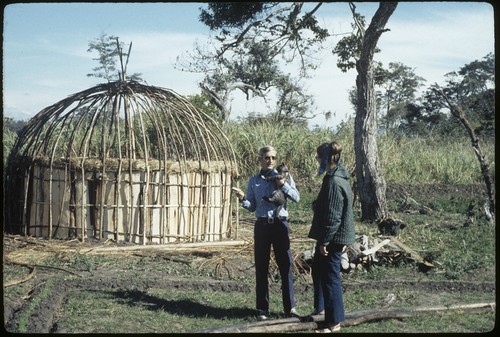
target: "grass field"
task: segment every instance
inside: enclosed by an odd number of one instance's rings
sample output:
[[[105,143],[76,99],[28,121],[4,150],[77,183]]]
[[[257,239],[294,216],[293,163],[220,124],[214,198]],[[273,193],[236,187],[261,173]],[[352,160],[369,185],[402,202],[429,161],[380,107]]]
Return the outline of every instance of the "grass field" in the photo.
[[[215,249],[208,247],[185,250],[152,250],[95,252],[83,250],[92,247],[116,247],[123,246],[108,242],[71,242],[9,236],[4,237],[4,313],[6,330],[10,332],[48,333],[184,333],[254,322],[254,277],[251,239],[252,233],[252,214],[241,212],[239,240],[247,240],[246,244]],[[399,239],[433,263],[435,268],[423,273],[412,260],[397,265],[377,264],[353,270],[344,276],[345,304],[347,313],[368,309],[397,308],[401,309],[425,306],[470,304],[495,301],[495,227],[477,213],[472,224],[465,227],[467,204],[481,194],[481,188],[460,186],[446,189],[405,189],[419,203],[433,209],[429,215],[407,207],[397,193],[401,187],[389,191],[391,210],[396,217],[408,225],[399,235]],[[487,332],[495,329],[495,305],[490,311],[477,313],[464,312],[372,321],[342,328],[344,332],[361,333],[454,333]],[[302,202],[292,206],[292,251],[298,260],[301,253],[312,248],[312,242],[306,239],[310,218],[308,200],[314,199],[314,192],[303,192]],[[295,283],[297,307],[300,314],[307,315],[312,311],[312,281],[307,271],[297,269]],[[276,267],[272,265],[270,272],[272,318],[281,318],[280,282]],[[356,223],[357,235],[379,236],[375,225]],[[396,300],[389,305],[383,301],[391,293]]]
[[[3,294],[5,331],[16,333],[184,333],[255,322],[255,306],[252,231],[253,215],[241,209],[237,239],[246,242],[239,245],[214,248],[119,250],[113,248],[126,248],[126,243],[118,242],[48,240],[4,234]],[[361,266],[344,275],[345,306],[348,313],[371,309],[398,308],[402,311],[420,306],[453,305],[495,302],[496,287],[495,225],[486,220],[483,209],[486,198],[478,161],[467,139],[403,138],[382,135],[378,138],[379,156],[385,179],[388,183],[387,200],[391,215],[408,225],[397,238],[435,266],[424,273],[411,258],[403,258],[401,263],[376,263]],[[292,251],[298,264],[303,267],[302,253],[311,250],[314,243],[306,238],[311,218],[310,205],[319,189],[319,180],[316,176],[315,149],[321,142],[337,140],[344,145],[343,161],[351,170],[354,166],[353,132],[348,125],[335,133],[326,129],[308,131],[299,127],[264,124],[231,126],[227,131],[238,157],[242,186],[255,169],[258,148],[269,143],[278,149],[278,160],[287,162],[301,192],[301,203],[291,205]],[[496,319],[496,304],[487,312],[453,312],[394,319],[382,319],[344,327],[343,332],[362,333],[464,333],[493,331]],[[295,271],[295,288],[298,312],[305,316],[313,311],[312,282],[308,269],[297,267]],[[273,318],[284,318],[281,312],[279,275],[274,263],[270,269],[271,295],[271,311]],[[382,239],[376,225],[357,221],[356,234]],[[495,177],[494,139],[481,144],[490,163],[490,176]],[[384,301],[390,294],[395,300],[389,304]],[[7,154],[9,149],[4,135],[4,150]],[[100,252],[94,248],[110,248]],[[355,214],[360,217],[358,204]]]

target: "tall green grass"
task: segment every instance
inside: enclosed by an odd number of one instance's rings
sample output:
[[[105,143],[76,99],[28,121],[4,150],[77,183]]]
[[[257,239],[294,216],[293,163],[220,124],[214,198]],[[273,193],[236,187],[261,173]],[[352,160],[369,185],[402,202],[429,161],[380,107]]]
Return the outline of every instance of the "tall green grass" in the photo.
[[[345,164],[351,169],[354,167],[354,154],[352,150],[353,140],[348,134],[335,134],[329,129],[324,128],[312,131],[302,126],[275,124],[277,123],[263,121],[252,125],[247,123],[231,124],[227,127],[227,132],[235,151],[238,162],[240,175],[246,178],[252,175],[259,169],[258,158],[258,152],[260,148],[266,145],[270,145],[276,148],[278,153],[277,161],[286,163],[295,179],[304,180],[308,180],[314,177],[317,171],[316,157],[316,149],[321,143],[330,142],[334,139],[343,144],[346,155],[343,159]]]
[[[377,141],[379,159],[386,182],[413,184],[430,184],[434,183],[453,184],[468,184],[483,183],[479,163],[468,138],[445,139],[436,137],[423,138],[419,137],[400,137],[387,134],[378,136]],[[317,169],[317,164],[315,159],[316,149],[321,143],[336,140],[344,146],[342,160],[352,173],[355,165],[354,140],[354,129],[352,123],[344,123],[338,132],[325,128],[310,130],[304,127],[289,125],[285,126],[271,122],[264,121],[256,124],[241,123],[227,125],[227,132],[237,156],[240,175],[246,179],[258,170],[258,149],[265,145],[272,145],[278,150],[278,162],[285,162],[296,180],[307,183],[314,179]],[[493,177],[495,172],[494,152],[494,139],[479,143],[490,164],[490,173]]]
[[[14,145],[17,138],[17,136],[15,132],[9,129],[4,126],[3,129],[3,163],[4,167],[5,167],[7,163],[7,159],[10,152]]]
[[[225,128],[237,157],[240,176],[245,180],[258,170],[258,151],[262,146],[271,145],[277,149],[279,162],[285,162],[296,180],[306,185],[317,180],[317,164],[315,159],[316,149],[321,143],[336,140],[344,146],[342,161],[352,173],[355,166],[353,119],[343,122],[337,131],[327,128],[320,128],[312,130],[302,126],[276,123],[270,120],[264,120],[257,123],[229,123]],[[404,137],[386,134],[378,136],[377,141],[379,158],[385,180],[392,183],[427,184],[437,183],[450,184],[469,184],[482,183],[482,177],[478,160],[468,138]],[[490,175],[495,177],[494,139],[479,142],[490,164]],[[4,166],[15,139],[15,133],[4,128]]]
[[[479,162],[470,143],[467,138],[450,139],[428,138],[397,138],[386,135],[378,138],[379,155],[384,175],[387,181],[399,183],[415,183],[471,184],[483,182]],[[482,149],[487,156],[490,165],[491,175],[494,176],[494,142],[481,143]]]

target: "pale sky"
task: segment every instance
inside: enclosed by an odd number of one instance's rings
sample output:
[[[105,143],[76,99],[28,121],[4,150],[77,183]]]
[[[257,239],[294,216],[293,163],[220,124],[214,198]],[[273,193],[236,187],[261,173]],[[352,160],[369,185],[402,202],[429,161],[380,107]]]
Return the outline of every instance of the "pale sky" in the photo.
[[[3,115],[24,119],[31,118],[42,109],[76,93],[98,84],[104,80],[86,76],[98,63],[92,59],[98,55],[87,52],[89,42],[104,34],[118,36],[124,44],[133,43],[127,73],[142,73],[142,77],[148,84],[171,89],[182,95],[200,94],[198,84],[204,75],[182,72],[174,68],[176,57],[193,49],[195,43],[205,44],[211,31],[198,21],[200,7],[207,6],[203,3],[27,3],[4,4],[3,12]],[[415,73],[427,80],[426,86],[435,83],[444,83],[444,75],[494,52],[494,8],[487,2],[420,2],[400,2],[385,27],[391,30],[382,34],[378,46],[382,51],[374,57],[387,67],[389,62],[399,62],[414,69]],[[329,121],[318,118],[310,123],[333,127],[354,112],[348,101],[348,92],[355,84],[355,69],[343,74],[336,66],[336,60],[331,51],[341,35],[328,40],[325,50],[318,57],[322,64],[304,84],[309,94],[314,95],[318,112],[333,111],[337,116]],[[333,34],[350,32],[352,17],[347,2],[324,3],[317,15],[319,20]],[[241,95],[236,95],[232,103],[233,118],[246,115],[252,111],[266,112],[266,106],[260,101],[245,102]],[[358,10],[369,23],[379,3],[356,3]]]

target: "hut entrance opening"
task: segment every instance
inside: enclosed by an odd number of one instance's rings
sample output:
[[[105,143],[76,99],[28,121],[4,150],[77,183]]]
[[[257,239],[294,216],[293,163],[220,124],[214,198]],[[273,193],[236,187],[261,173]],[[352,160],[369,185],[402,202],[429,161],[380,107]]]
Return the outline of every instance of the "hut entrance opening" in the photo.
[[[9,156],[5,179],[6,208],[5,227],[7,231],[32,236],[54,238],[91,238],[120,240],[138,243],[154,243],[216,241],[227,239],[234,235],[231,207],[231,185],[237,175],[236,159],[231,144],[217,123],[209,116],[197,110],[183,97],[168,89],[144,85],[134,81],[117,81],[99,85],[71,96],[39,112],[24,128]]]

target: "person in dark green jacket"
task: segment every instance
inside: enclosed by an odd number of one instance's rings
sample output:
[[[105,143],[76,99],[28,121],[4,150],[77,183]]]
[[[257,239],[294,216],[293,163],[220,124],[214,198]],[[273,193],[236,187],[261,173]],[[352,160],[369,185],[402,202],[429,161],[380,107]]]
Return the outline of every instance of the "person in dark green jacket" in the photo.
[[[335,141],[331,143],[323,143],[317,149],[317,159],[320,164],[319,174],[325,173],[320,191],[317,198],[313,203],[313,220],[308,237],[316,240],[312,273],[314,289],[314,314],[324,314],[326,327],[316,332],[335,332],[340,330],[340,322],[345,321],[345,316],[341,280],[341,259],[344,246],[355,243],[354,219],[352,206],[353,200],[353,194],[349,182],[349,173],[340,160],[342,146]]]

